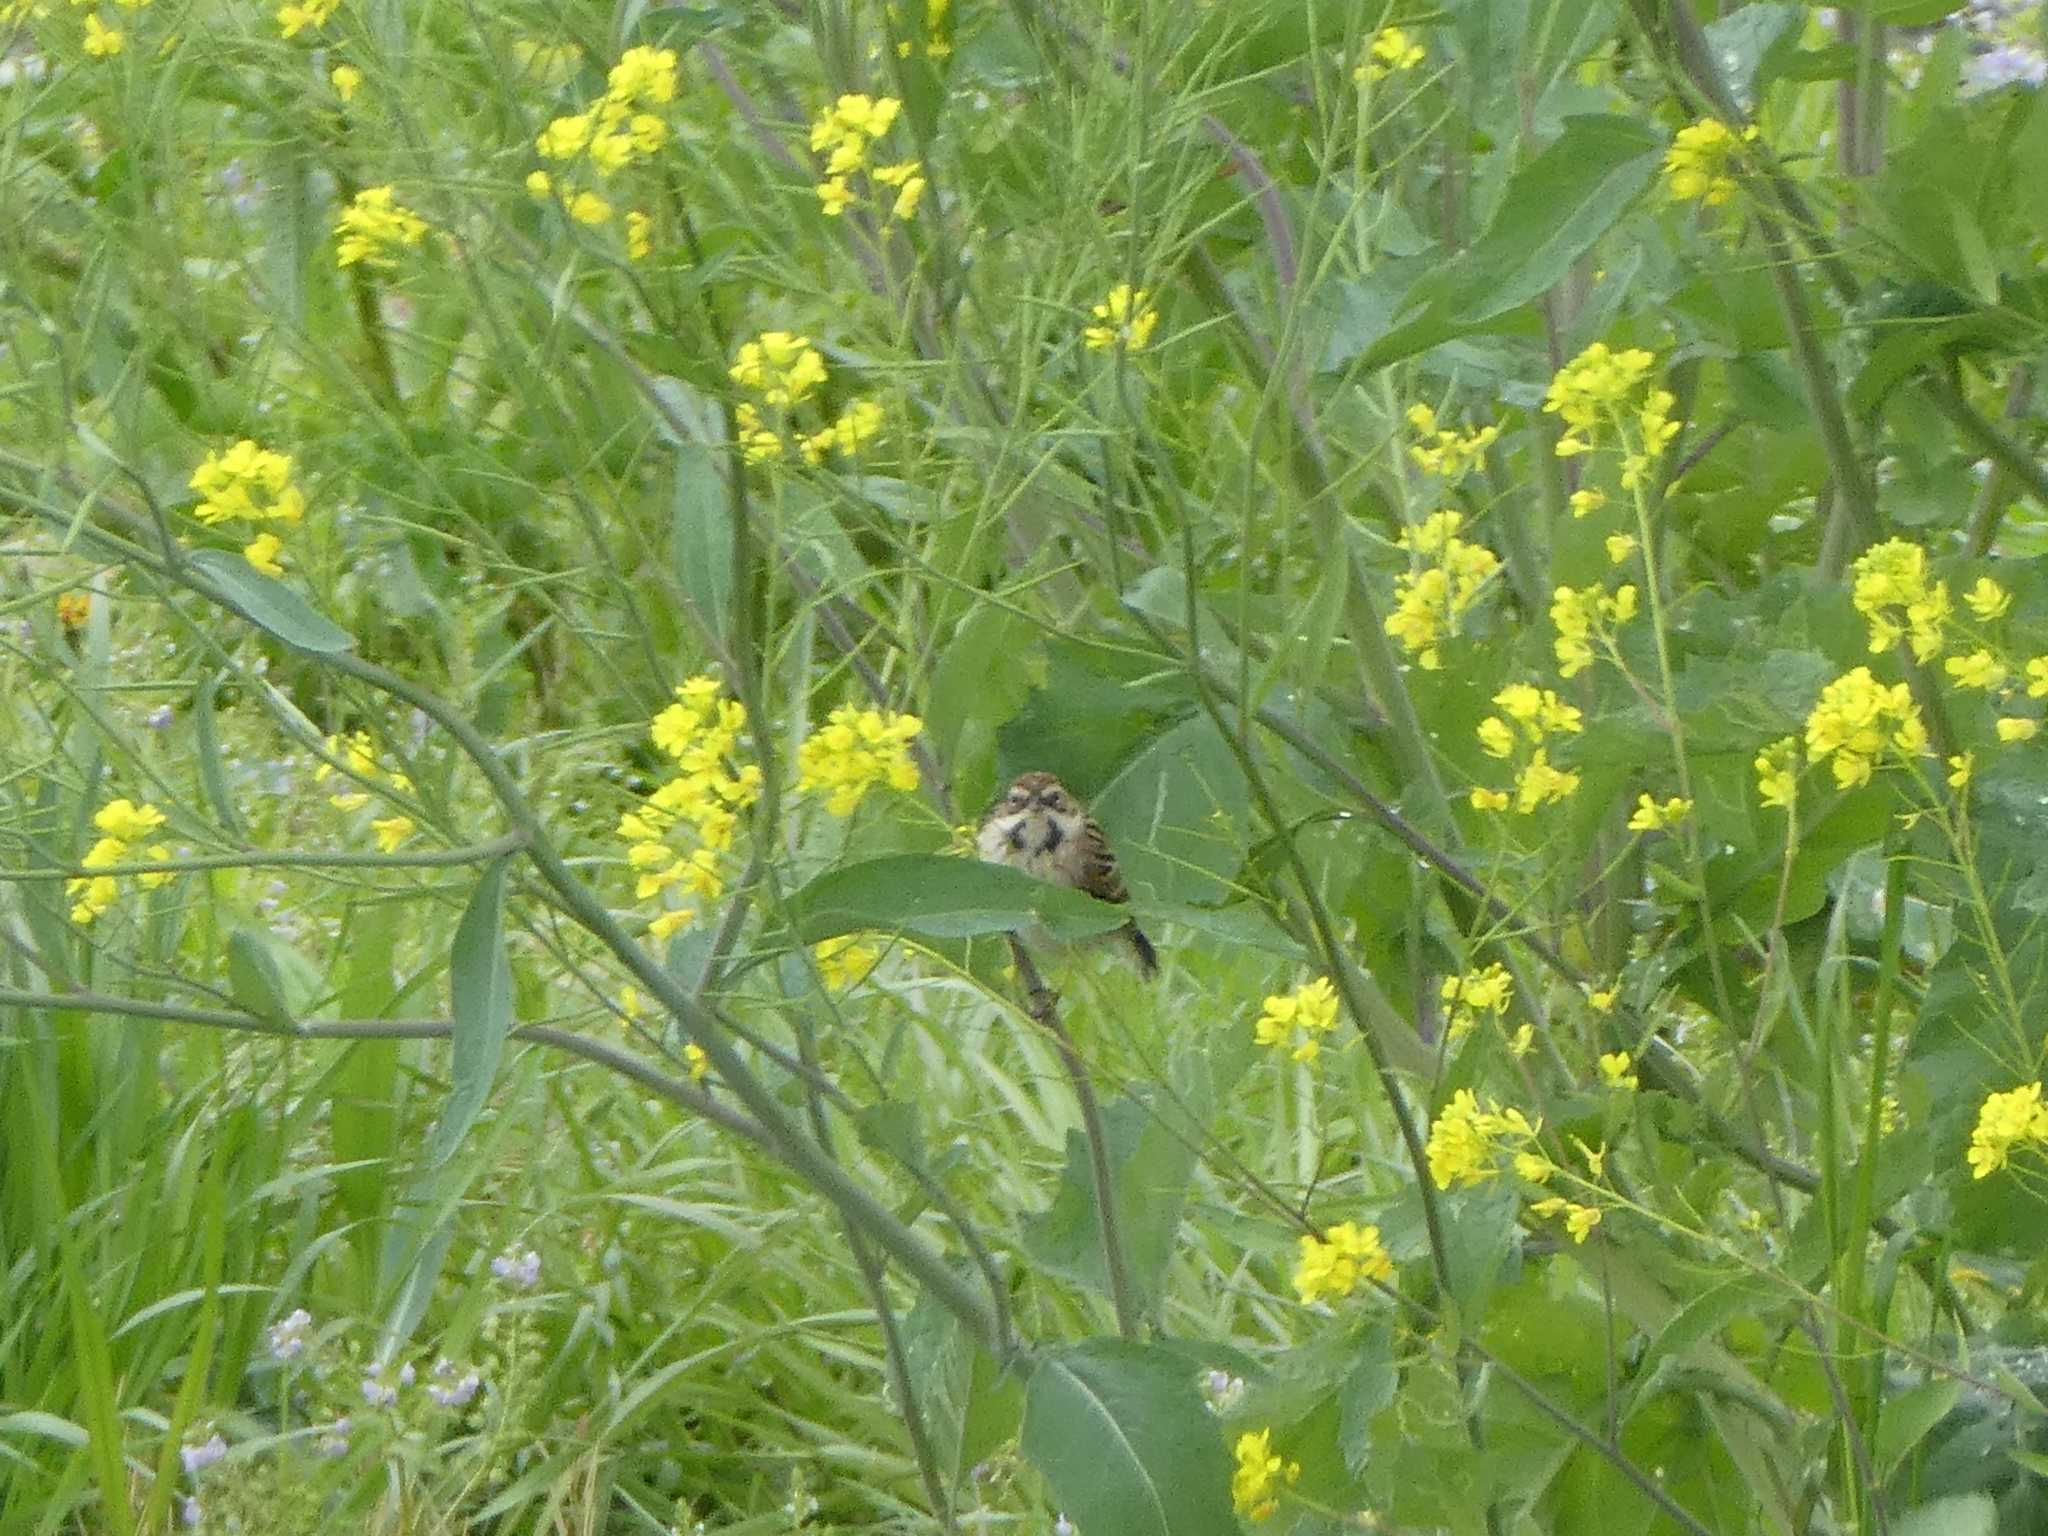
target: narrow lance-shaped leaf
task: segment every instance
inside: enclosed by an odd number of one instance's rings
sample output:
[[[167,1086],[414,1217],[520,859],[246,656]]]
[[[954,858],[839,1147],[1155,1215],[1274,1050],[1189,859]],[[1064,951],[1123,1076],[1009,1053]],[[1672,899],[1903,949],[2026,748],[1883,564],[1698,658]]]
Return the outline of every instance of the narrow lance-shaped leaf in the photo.
[[[189,561],[240,614],[278,639],[298,649],[319,654],[339,654],[353,648],[353,637],[310,605],[290,587],[253,569],[242,556],[217,549],[192,552]]]
[[[450,974],[453,1023],[453,1086],[435,1132],[429,1159],[431,1167],[444,1163],[461,1143],[479,1113],[488,1095],[512,1021],[511,980],[503,933],[503,892],[508,862],[502,858],[491,862],[458,926],[451,949]]]

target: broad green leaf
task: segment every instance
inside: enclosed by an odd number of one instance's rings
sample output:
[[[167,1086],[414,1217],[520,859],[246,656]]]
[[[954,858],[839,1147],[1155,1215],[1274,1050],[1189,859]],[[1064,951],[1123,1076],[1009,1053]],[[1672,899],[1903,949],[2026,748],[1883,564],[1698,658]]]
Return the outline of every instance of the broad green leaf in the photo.
[[[974,811],[995,795],[993,746],[996,732],[1025,706],[1032,688],[1044,682],[1047,670],[1042,630],[1027,617],[999,604],[985,601],[958,623],[934,670],[924,713],[927,731],[939,761],[948,766],[959,803]],[[982,727],[970,734],[970,724]]]
[[[1926,1382],[1884,1402],[1873,1452],[1877,1472],[1881,1476],[1888,1475],[1956,1405],[1962,1393],[1962,1383],[1953,1377]]]
[[[922,1296],[903,1325],[909,1374],[941,1474],[949,1486],[992,1450],[1015,1435],[1023,1408],[1023,1383],[1016,1375],[1002,1375],[993,1357],[975,1343],[952,1312]]]
[[[229,935],[227,949],[228,972],[231,993],[238,1005],[248,1012],[273,1024],[288,1028],[294,1025],[291,1006],[286,994],[282,968],[269,938],[246,928],[238,928]]]
[[[457,928],[450,955],[451,1003],[454,1023],[452,1088],[435,1130],[429,1156],[430,1167],[444,1164],[459,1146],[481,1110],[490,1089],[512,1021],[512,986],[503,930],[503,903],[508,861],[500,857],[487,867]]]
[[[1242,865],[1248,793],[1241,766],[1213,721],[1204,715],[1188,718],[1152,739],[1118,769],[1090,803],[1134,892],[1163,901],[1217,906],[1235,894],[1230,883]]]
[[[337,654],[353,649],[353,637],[312,607],[294,589],[253,569],[242,556],[218,550],[201,550],[190,553],[188,560],[228,602],[235,611],[286,644],[316,654]]]
[[[1502,314],[1548,291],[1620,218],[1647,185],[1667,147],[1661,138],[1636,119],[1609,114],[1568,117],[1562,135],[1512,176],[1501,205],[1484,234],[1459,263],[1445,313],[1460,326],[1472,326]]]
[[[1036,880],[1013,870],[973,859],[909,853],[876,859],[829,870],[796,893],[790,903],[790,918],[800,940],[808,944],[851,932],[909,932],[940,940],[1018,931],[1037,923],[1058,939],[1079,939],[1114,930],[1129,920],[1129,914],[1084,894]]]
[[[1705,26],[1704,33],[1728,86],[1745,105],[1753,101],[1759,72],[1781,43],[1795,41],[1806,14],[1804,6],[1784,3],[1758,3],[1743,7]]]
[[[1117,1340],[1095,1340],[1052,1353],[1038,1362],[1029,1379],[1021,1441],[1023,1453],[1048,1481],[1056,1503],[1080,1530],[1127,1536],[1239,1536],[1230,1501],[1229,1452],[1196,1387],[1196,1374],[1178,1354],[1153,1346]]]

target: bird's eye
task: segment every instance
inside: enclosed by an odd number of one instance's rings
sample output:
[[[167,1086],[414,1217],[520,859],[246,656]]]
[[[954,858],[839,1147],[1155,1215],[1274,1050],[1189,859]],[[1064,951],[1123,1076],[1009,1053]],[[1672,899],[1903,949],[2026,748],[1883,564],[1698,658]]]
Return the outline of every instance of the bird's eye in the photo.
[[[1057,811],[1064,811],[1067,807],[1067,799],[1062,793],[1055,792],[1048,797],[1048,806]]]

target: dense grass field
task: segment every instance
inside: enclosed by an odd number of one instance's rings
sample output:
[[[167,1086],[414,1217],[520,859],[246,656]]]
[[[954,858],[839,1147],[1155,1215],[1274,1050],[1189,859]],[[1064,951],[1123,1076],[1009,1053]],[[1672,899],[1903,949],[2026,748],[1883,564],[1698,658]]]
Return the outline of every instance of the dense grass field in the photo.
[[[2048,24],[2037,5],[1912,0],[755,0],[477,5],[435,0],[0,0],[0,1536],[272,1533],[1451,1533],[1466,1536],[2028,1536],[2048,1530],[2048,393]],[[1055,774],[1117,864],[1088,894],[976,856],[981,823],[1024,772]],[[1130,920],[1158,947],[1156,978],[1131,963]]]

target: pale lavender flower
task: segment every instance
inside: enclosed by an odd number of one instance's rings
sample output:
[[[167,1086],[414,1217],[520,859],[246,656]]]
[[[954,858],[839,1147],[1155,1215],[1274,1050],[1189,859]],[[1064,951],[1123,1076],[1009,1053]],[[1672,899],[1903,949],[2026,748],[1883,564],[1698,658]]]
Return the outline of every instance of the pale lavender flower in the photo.
[[[366,1404],[373,1408],[388,1408],[396,1405],[398,1398],[398,1386],[386,1380],[381,1367],[364,1374],[361,1390]]]
[[[187,1445],[180,1448],[180,1458],[186,1475],[193,1476],[226,1456],[228,1448],[222,1435],[216,1432],[207,1441],[199,1445]]]
[[[287,1362],[301,1357],[312,1332],[312,1320],[309,1312],[302,1308],[296,1310],[268,1330],[269,1348],[274,1358],[282,1362]]]
[[[175,713],[172,705],[165,703],[153,710],[146,716],[145,723],[152,730],[161,731],[167,729],[174,723]]]
[[[427,1389],[429,1395],[439,1406],[449,1409],[460,1408],[470,1402],[482,1387],[482,1379],[474,1369],[464,1371],[444,1356],[435,1362]]]
[[[536,1250],[509,1248],[491,1260],[491,1270],[496,1277],[506,1280],[519,1289],[531,1289],[539,1282],[541,1271],[540,1257]]]
[[[1076,1536],[1077,1529],[1071,1521],[1061,1511],[1053,1528],[1053,1536]]]
[[[325,1459],[337,1459],[345,1455],[349,1448],[349,1436],[352,1430],[352,1420],[347,1416],[342,1416],[328,1426],[316,1444],[316,1454]]]
[[[1202,1385],[1203,1394],[1210,1410],[1218,1414],[1227,1414],[1233,1410],[1244,1394],[1245,1384],[1242,1379],[1224,1370],[1211,1370],[1204,1378]]]
[[[2037,87],[2048,81],[2048,54],[2016,44],[2008,44],[1995,47],[1971,60],[1968,69],[1969,84],[1977,90],[1993,90],[2016,82]]]
[[[202,1506],[196,1496],[187,1496],[182,1502],[180,1509],[180,1517],[183,1524],[188,1527],[198,1527],[204,1518]]]

